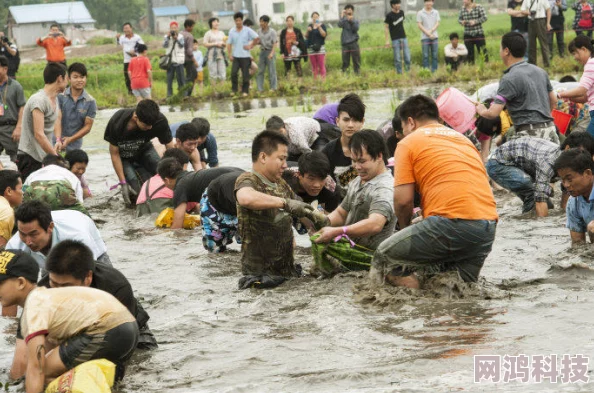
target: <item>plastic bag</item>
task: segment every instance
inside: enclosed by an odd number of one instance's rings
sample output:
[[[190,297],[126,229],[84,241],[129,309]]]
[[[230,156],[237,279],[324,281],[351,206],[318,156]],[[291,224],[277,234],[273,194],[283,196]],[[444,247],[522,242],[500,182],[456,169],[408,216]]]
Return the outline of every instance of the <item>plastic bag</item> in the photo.
[[[155,226],[159,228],[169,228],[172,226],[174,214],[174,208],[166,208],[160,213],[155,222]],[[184,218],[183,227],[185,229],[193,229],[201,225],[201,221],[200,216],[188,214],[186,213]]]
[[[86,362],[68,371],[50,383],[44,393],[110,393],[114,383],[116,370],[116,365],[105,359],[99,359]]]

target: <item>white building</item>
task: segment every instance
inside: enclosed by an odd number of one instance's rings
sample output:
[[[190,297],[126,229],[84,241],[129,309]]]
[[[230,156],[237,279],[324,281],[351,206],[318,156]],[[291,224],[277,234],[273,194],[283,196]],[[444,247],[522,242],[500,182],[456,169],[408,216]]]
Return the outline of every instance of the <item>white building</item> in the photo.
[[[14,38],[19,46],[30,46],[35,44],[37,38],[47,35],[50,27],[53,23],[57,23],[68,38],[75,39],[75,31],[94,30],[95,21],[82,1],[76,2],[71,2],[15,6],[9,6],[8,27],[8,32],[9,36]]]
[[[335,21],[339,19],[338,0],[252,0],[252,6],[255,17],[254,21],[257,25],[259,18],[263,15],[267,15],[271,18],[271,22],[278,25],[284,24],[286,16],[292,15],[297,23],[309,22],[311,13],[315,11],[319,13],[322,21]]]

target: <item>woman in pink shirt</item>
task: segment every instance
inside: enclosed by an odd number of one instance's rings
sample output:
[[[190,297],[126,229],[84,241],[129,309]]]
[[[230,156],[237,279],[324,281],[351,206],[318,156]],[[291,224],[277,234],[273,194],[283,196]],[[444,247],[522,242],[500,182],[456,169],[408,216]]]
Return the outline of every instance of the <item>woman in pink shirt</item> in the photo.
[[[575,39],[570,42],[568,49],[577,61],[584,65],[584,71],[579,82],[579,86],[573,89],[566,91],[562,91],[558,93],[558,98],[565,99],[578,103],[588,103],[590,108],[594,108],[594,48],[593,41],[585,35],[578,35]],[[594,110],[590,110],[591,121],[586,131],[594,137]]]

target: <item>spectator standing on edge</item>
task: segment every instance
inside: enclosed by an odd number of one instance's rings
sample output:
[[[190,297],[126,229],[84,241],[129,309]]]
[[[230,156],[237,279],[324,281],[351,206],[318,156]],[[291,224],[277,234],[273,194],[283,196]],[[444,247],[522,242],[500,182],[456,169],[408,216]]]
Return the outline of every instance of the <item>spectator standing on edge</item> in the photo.
[[[327,30],[325,25],[321,22],[319,13],[313,12],[311,16],[313,23],[309,25],[305,36],[308,42],[309,52],[309,59],[313,73],[314,81],[318,75],[324,80],[326,75],[325,58],[325,39],[327,35]]]
[[[26,102],[23,89],[19,82],[14,79],[8,77],[9,62],[6,57],[0,55],[0,96],[2,99],[2,104],[0,107],[0,153],[3,149],[13,162],[16,162],[17,155],[18,143],[21,133],[21,129],[24,109]]]
[[[458,22],[464,27],[464,43],[468,50],[468,61],[474,65],[475,59],[475,46],[478,54],[484,54],[484,60],[488,62],[488,56],[486,50],[486,45],[484,32],[482,26],[483,23],[487,21],[487,16],[482,6],[474,3],[474,0],[463,0],[463,8],[460,10]]]
[[[560,57],[564,57],[565,46],[564,41],[564,31],[565,29],[564,24],[565,20],[563,12],[567,10],[567,4],[566,0],[549,0],[550,5],[551,9],[551,22],[550,22],[552,30],[549,33],[549,43],[550,57],[552,60],[553,54],[553,41],[556,35],[557,45]]]
[[[52,24],[50,27],[50,32],[45,36],[37,39],[37,45],[45,48],[46,52],[46,58],[47,62],[58,62],[66,65],[66,61],[64,48],[72,44],[71,40],[65,37],[64,33],[62,32],[57,24]]]
[[[465,45],[459,43],[459,38],[458,34],[454,32],[449,35],[450,43],[446,45],[444,49],[445,59],[446,65],[451,65],[451,70],[456,71],[459,65],[464,62],[468,54],[468,51]]]
[[[153,81],[151,61],[147,57],[148,47],[144,44],[138,44],[137,47],[138,55],[131,60],[128,69],[129,76],[131,83],[132,93],[136,98],[138,102],[144,99],[151,99],[151,89]]]
[[[423,67],[429,69],[429,58],[431,55],[431,72],[435,72],[437,70],[438,62],[438,34],[437,30],[440,20],[439,12],[433,8],[434,0],[424,0],[424,8],[417,13],[417,22],[418,26],[421,31],[421,36],[423,63]]]
[[[594,5],[587,0],[582,0],[574,3],[572,7],[575,11],[575,16],[572,28],[576,33],[576,35],[580,35],[585,33],[589,38],[592,38]]]
[[[273,91],[277,90],[276,56],[276,48],[278,44],[278,39],[276,31],[269,26],[270,20],[270,16],[264,15],[259,18],[260,28],[258,31],[259,43],[261,46],[259,57],[257,80],[257,87],[260,92],[264,90],[264,76],[266,69],[268,69],[270,88]]]
[[[350,65],[351,56],[352,57],[354,73],[359,74],[360,71],[361,57],[358,43],[359,37],[358,33],[359,27],[359,21],[354,18],[354,6],[350,4],[347,4],[342,12],[341,17],[338,23],[338,27],[342,28],[341,40],[342,52],[342,71],[346,72]]]
[[[24,182],[31,173],[41,168],[43,159],[48,154],[57,155],[50,139],[60,110],[57,96],[64,91],[67,85],[66,68],[62,63],[48,63],[44,70],[45,87],[31,96],[24,107],[23,113],[22,130],[17,153],[17,166]]]
[[[390,0],[391,10],[386,16],[384,21],[385,29],[386,47],[392,46],[394,54],[394,64],[397,71],[400,75],[402,72],[401,50],[403,52],[406,72],[410,70],[410,52],[404,28],[404,23],[405,15],[401,8],[401,0]]]
[[[184,74],[185,50],[183,35],[178,33],[179,25],[175,20],[170,23],[170,32],[165,37],[163,47],[166,48],[166,54],[171,56],[169,65],[167,71],[167,98],[170,98],[173,94],[173,80],[174,76],[177,78],[178,92],[181,92],[185,83]]]
[[[302,77],[301,57],[307,62],[307,53],[304,38],[300,29],[294,27],[294,17],[290,15],[286,17],[286,23],[287,27],[281,31],[280,38],[280,48],[283,54],[283,60],[285,68],[285,76],[288,76],[290,70],[292,65],[294,66],[297,76]]]
[[[537,38],[540,44],[543,60],[544,67],[548,69],[550,57],[548,37],[548,33],[551,29],[550,20],[551,22],[551,10],[549,0],[524,0],[521,9],[524,15],[528,16],[529,48],[528,62],[537,66]]]
[[[4,32],[0,31],[0,42],[1,40],[0,49],[0,55],[5,56],[8,60],[8,77],[15,79],[20,63],[20,54],[16,45],[12,42],[5,36]]]
[[[187,88],[185,95],[187,96],[191,96],[193,88],[193,84],[197,77],[197,71],[198,65],[193,53],[194,37],[192,33],[195,23],[195,21],[191,19],[186,19],[184,22],[184,30],[179,34],[183,36],[184,42],[184,59],[185,77],[185,81],[191,83],[191,87]]]
[[[507,13],[511,18],[511,31],[521,33],[525,40],[527,44],[529,43],[528,26],[528,18],[521,10],[523,0],[509,0],[507,8]],[[527,57],[524,58],[527,60]]]
[[[227,43],[227,49],[229,57],[232,62],[231,78],[232,84],[232,94],[238,94],[238,75],[240,68],[242,72],[242,96],[246,97],[249,92],[250,72],[251,58],[250,51],[256,43],[255,41],[258,37],[257,33],[249,27],[243,25],[243,13],[237,11],[234,15],[235,26],[229,32]]]
[[[84,64],[80,63],[73,63],[68,69],[68,79],[71,85],[58,98],[60,110],[54,131],[54,138],[55,148],[57,152],[64,150],[68,151],[76,149],[81,149],[83,142],[82,138],[90,132],[96,115],[97,107],[95,99],[85,90],[87,79],[87,70]]]
[[[132,26],[129,22],[123,24],[122,28],[124,35],[122,36],[119,32],[116,36],[117,44],[122,46],[123,53],[124,59],[124,74],[126,87],[129,95],[133,94],[132,90],[131,85],[130,77],[128,73],[129,63],[133,57],[137,56],[136,47],[137,44],[144,44],[143,40],[138,34],[134,34]]]
[[[206,55],[209,73],[209,78],[213,87],[216,86],[217,80],[224,81],[226,78],[226,65],[227,61],[225,58],[225,34],[218,29],[219,23],[219,18],[210,18],[208,22],[210,29],[205,35],[203,39],[203,45],[208,49]]]

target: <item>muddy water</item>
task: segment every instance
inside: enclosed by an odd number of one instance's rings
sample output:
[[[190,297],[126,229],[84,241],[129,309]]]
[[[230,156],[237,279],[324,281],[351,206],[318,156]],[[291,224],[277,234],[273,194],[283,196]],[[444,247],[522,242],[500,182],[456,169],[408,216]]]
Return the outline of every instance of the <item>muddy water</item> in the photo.
[[[369,286],[363,273],[344,274],[330,280],[296,279],[272,291],[237,290],[240,267],[237,245],[225,255],[209,255],[202,248],[200,230],[180,232],[154,229],[150,218],[135,220],[132,212],[122,208],[117,195],[107,189],[115,180],[101,132],[113,111],[100,112],[93,133],[84,143],[92,151],[88,176],[94,193],[91,213],[102,220],[99,226],[114,264],[129,278],[137,294],[151,315],[150,324],[161,346],[157,351],[136,353],[120,392],[333,392],[350,391],[373,392],[412,391],[588,391],[588,385],[550,384],[473,384],[473,355],[593,354],[591,334],[594,282],[591,250],[568,252],[568,234],[564,226],[564,214],[557,208],[549,218],[537,221],[519,216],[521,201],[503,192],[496,193],[501,219],[494,248],[485,265],[480,285],[470,287],[446,275],[433,280],[422,293]],[[221,163],[248,168],[250,142],[270,115],[310,115],[322,102],[334,102],[338,95],[291,100],[257,100],[210,104],[184,110],[163,108],[171,122],[198,116],[208,117],[218,142]],[[368,106],[367,125],[374,128],[391,115],[396,102],[417,91],[378,90],[362,94]],[[11,360],[15,322],[0,318],[0,375],[5,375]],[[299,236],[296,260],[307,268],[311,262],[307,237]],[[440,89],[417,90],[435,95]],[[23,391],[20,385],[9,391]]]

